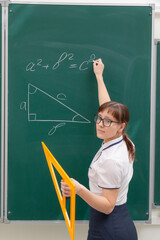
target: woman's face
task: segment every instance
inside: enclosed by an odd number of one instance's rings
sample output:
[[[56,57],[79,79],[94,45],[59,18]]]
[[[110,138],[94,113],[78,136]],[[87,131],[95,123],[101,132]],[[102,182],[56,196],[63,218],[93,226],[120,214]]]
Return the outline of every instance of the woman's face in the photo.
[[[111,125],[108,127],[104,126],[103,121],[99,122],[101,123],[96,123],[97,138],[104,139],[104,142],[107,142],[117,138],[121,136],[124,128],[125,128],[125,123],[119,123],[111,122]],[[106,108],[103,112],[99,112],[98,115],[100,117],[103,119],[109,119],[107,120],[117,121],[117,119],[115,119],[112,115],[110,111],[109,113],[107,109]]]

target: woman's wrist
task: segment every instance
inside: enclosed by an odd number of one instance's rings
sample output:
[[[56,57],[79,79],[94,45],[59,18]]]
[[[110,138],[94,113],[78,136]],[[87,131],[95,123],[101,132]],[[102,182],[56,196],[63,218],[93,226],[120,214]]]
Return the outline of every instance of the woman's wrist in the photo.
[[[79,183],[79,185],[76,189],[76,194],[79,195],[80,195],[80,194],[83,190],[84,185],[83,187],[83,185]]]
[[[102,82],[103,80],[103,75],[101,74],[97,74],[96,77],[98,83],[99,81]]]

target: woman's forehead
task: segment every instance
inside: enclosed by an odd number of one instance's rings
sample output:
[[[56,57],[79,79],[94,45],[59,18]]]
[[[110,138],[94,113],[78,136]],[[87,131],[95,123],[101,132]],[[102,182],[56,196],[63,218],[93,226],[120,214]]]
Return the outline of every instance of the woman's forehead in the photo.
[[[103,109],[105,110],[99,112],[98,114],[102,116],[104,117],[102,118],[108,118],[113,117],[111,118],[115,117],[113,115],[113,110],[112,110],[108,108],[107,109]]]

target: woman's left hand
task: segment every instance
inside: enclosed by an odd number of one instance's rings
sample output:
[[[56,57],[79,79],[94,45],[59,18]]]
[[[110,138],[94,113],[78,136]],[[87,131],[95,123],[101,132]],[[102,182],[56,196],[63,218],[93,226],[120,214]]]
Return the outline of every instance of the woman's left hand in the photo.
[[[71,195],[71,190],[69,186],[68,187],[67,183],[62,180],[61,181],[61,186],[62,194],[66,197],[70,197]],[[76,193],[77,195],[80,191],[82,186],[79,182],[72,178],[71,179],[75,185],[76,189]]]

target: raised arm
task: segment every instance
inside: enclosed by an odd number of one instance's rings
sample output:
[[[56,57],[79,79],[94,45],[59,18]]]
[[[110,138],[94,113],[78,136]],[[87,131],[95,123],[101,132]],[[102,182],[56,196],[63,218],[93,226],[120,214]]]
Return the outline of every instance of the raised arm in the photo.
[[[94,72],[97,80],[98,88],[98,93],[99,105],[102,105],[103,103],[111,101],[108,91],[103,80],[103,75],[104,65],[101,59],[96,59],[98,60],[94,61],[93,66]]]

